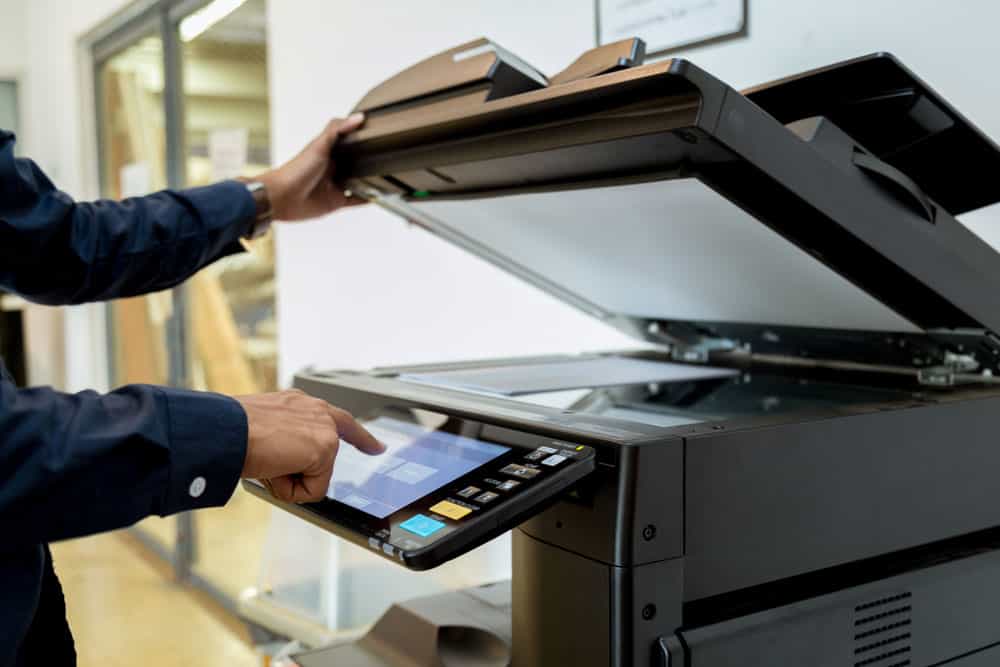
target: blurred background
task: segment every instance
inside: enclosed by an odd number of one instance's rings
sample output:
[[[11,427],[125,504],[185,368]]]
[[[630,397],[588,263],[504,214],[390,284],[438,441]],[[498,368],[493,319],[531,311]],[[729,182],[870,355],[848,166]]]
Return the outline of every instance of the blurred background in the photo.
[[[18,153],[34,158],[60,188],[81,199],[124,197],[254,174],[291,157],[333,117],[345,115],[370,87],[420,59],[483,35],[552,75],[597,43],[600,1],[574,0],[488,2],[477,0],[350,2],[346,0],[0,0],[0,126],[18,132]],[[11,295],[0,295],[0,350],[21,384],[49,384],[72,391],[146,381],[238,395],[288,386],[295,371],[308,365],[344,368],[629,346],[624,336],[377,209],[355,208],[323,221],[279,228],[246,253],[211,266],[178,290],[111,303],[59,309],[30,305]],[[55,545],[55,565],[63,580],[82,665],[169,664],[260,664],[289,638],[311,645],[370,624],[394,599],[503,578],[509,569],[509,543],[502,539],[431,574],[411,575],[285,516],[239,492],[226,508],[142,522],[131,530]],[[995,35],[1000,5],[989,0],[948,3],[929,0],[745,0],[746,28],[736,35],[663,54],[685,56],[738,89],[874,51],[891,51],[995,139],[1000,136],[1000,79],[992,76],[1000,51]],[[989,208],[963,220],[981,236],[1000,244],[1000,222]]]

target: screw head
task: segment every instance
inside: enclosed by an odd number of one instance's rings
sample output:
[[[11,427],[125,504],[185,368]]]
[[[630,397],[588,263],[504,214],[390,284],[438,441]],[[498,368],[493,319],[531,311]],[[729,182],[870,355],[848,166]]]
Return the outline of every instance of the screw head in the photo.
[[[657,607],[653,604],[647,604],[642,608],[641,615],[644,620],[651,620],[656,617],[657,611]]]
[[[647,525],[642,532],[643,539],[646,541],[652,541],[656,536],[656,527],[653,525]]]

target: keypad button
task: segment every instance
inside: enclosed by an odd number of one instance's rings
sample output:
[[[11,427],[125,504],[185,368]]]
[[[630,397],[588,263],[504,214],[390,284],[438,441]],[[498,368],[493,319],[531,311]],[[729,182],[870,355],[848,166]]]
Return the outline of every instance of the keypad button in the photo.
[[[445,527],[446,524],[421,514],[418,514],[399,524],[400,528],[407,531],[422,537],[429,537]]]
[[[533,468],[517,464],[510,464],[501,469],[501,473],[508,475],[525,479],[532,479],[542,472],[538,468]]]
[[[476,495],[482,491],[482,489],[478,487],[474,486],[468,486],[457,493],[458,496],[464,498],[470,498]]]
[[[554,454],[540,462],[544,465],[552,467],[556,467],[567,460],[567,457],[562,455]]]
[[[547,446],[542,446],[531,452],[524,457],[528,460],[537,461],[547,457],[548,455],[556,454],[559,450],[553,447]]]
[[[439,502],[430,508],[432,512],[454,520],[459,520],[470,514],[473,510],[467,506],[463,506],[451,501],[446,500]]]
[[[487,504],[495,500],[500,497],[499,494],[492,492],[485,492],[475,498],[476,501],[483,504]]]

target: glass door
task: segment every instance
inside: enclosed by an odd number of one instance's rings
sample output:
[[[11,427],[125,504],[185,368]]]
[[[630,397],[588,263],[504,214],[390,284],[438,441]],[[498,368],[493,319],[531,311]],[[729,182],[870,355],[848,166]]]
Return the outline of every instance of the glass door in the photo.
[[[185,186],[198,186],[238,177],[250,178],[270,168],[270,121],[265,0],[228,2],[229,13],[219,14],[219,3],[210,3],[179,18],[177,25],[180,48],[180,106],[183,123],[183,161]],[[195,275],[186,285],[191,388],[235,395],[275,390],[276,382],[275,268],[272,236],[267,236],[253,244],[247,253],[226,258]],[[270,514],[268,506],[239,489],[224,508],[200,511],[194,516],[197,544],[192,571],[231,598],[257,582]]]
[[[114,200],[147,194],[167,187],[164,44],[159,34],[145,34],[99,63],[96,76],[99,111],[101,182],[102,196]],[[111,385],[116,386],[134,383],[169,384],[171,380],[168,341],[168,328],[173,309],[172,293],[168,291],[147,296],[115,300],[109,307]],[[175,519],[154,517],[141,522],[141,528],[151,534],[166,550],[172,550],[176,542]]]

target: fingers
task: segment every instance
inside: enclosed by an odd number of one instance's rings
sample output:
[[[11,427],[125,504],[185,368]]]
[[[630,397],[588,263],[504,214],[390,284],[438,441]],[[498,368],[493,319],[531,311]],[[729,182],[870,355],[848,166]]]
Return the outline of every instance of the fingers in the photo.
[[[381,454],[385,451],[386,447],[360,425],[350,413],[334,406],[329,406],[330,414],[336,425],[339,436],[345,441],[364,453],[371,455]]]
[[[359,113],[355,113],[345,119],[335,119],[329,122],[322,135],[322,140],[325,150],[331,150],[335,144],[340,135],[349,133],[354,131],[363,125],[365,118],[363,114]]]
[[[286,502],[295,503],[316,502],[327,497],[333,469],[330,465],[322,474],[312,475],[304,474],[283,476],[262,481],[274,497]]]

